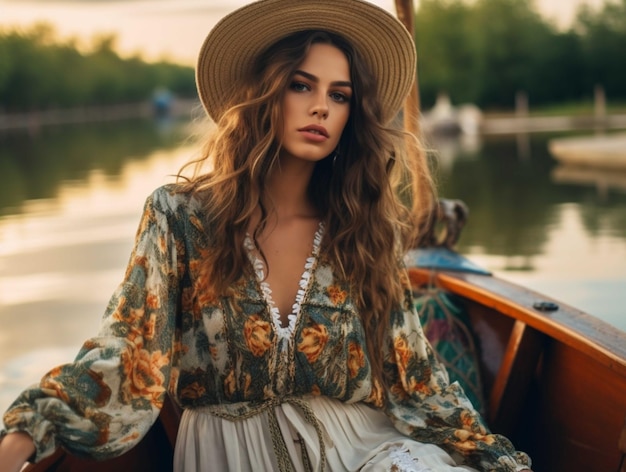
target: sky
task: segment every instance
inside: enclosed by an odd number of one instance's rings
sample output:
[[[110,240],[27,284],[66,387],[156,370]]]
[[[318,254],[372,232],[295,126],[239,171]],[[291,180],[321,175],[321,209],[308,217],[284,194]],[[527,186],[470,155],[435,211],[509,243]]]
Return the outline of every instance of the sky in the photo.
[[[77,37],[86,47],[97,34],[116,33],[118,51],[125,55],[138,53],[147,60],[167,59],[193,66],[198,51],[207,32],[224,15],[242,5],[247,4],[247,0],[66,0],[0,0],[0,28],[31,25],[39,20],[53,24],[60,38]],[[534,0],[539,12],[560,27],[567,27],[571,22],[578,7],[583,4],[595,7],[601,6],[606,0]],[[369,0],[373,3],[395,13],[393,0]]]

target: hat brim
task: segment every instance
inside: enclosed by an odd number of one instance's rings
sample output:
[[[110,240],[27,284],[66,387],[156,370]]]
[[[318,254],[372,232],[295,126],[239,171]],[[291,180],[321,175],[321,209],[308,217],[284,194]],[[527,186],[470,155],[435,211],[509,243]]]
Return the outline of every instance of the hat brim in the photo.
[[[196,70],[196,83],[199,97],[206,111],[213,120],[217,121],[225,110],[225,101],[231,89],[252,65],[256,57],[277,41],[291,34],[305,30],[321,30],[340,35],[356,48],[377,80],[377,90],[382,109],[382,122],[386,123],[393,119],[400,109],[414,81],[416,69],[416,54],[413,39],[399,20],[381,8],[362,0],[262,0],[244,6],[226,16],[211,30],[200,49]]]

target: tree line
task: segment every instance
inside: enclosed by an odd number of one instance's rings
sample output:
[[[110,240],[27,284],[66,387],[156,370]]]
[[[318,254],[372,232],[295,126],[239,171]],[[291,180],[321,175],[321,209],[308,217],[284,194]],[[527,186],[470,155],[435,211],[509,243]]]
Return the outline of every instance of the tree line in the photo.
[[[626,100],[626,0],[608,0],[599,11],[582,6],[569,30],[562,31],[539,15],[532,0],[420,0],[415,19],[415,37],[418,53],[418,76],[423,108],[431,107],[440,92],[447,92],[454,104],[473,103],[484,109],[512,109],[518,92],[526,93],[532,106],[569,102],[592,101],[595,86],[602,86],[609,102]],[[156,88],[163,87],[179,97],[196,97],[193,68],[169,62],[147,63],[139,57],[123,58],[115,52],[116,38],[111,35],[97,37],[87,52],[78,48],[75,39],[59,41],[50,25],[39,24],[25,31],[0,31],[0,111],[9,112],[134,102],[149,99]]]
[[[527,93],[531,105],[592,101],[595,86],[603,87],[608,100],[625,101],[626,94],[626,0],[608,0],[598,11],[585,6],[578,10],[573,25],[564,32],[538,14],[532,0],[420,0],[415,19],[415,37],[418,54],[418,73],[421,98],[425,107],[433,104],[438,93],[446,92],[454,103],[473,103],[483,108],[512,109],[516,94],[521,91]]]
[[[138,57],[123,58],[115,51],[117,38],[113,35],[102,35],[93,39],[90,47],[85,50],[79,48],[75,38],[63,41],[57,38],[53,29],[49,24],[41,23],[26,30],[0,30],[0,112],[21,112],[26,111],[139,102],[149,99],[157,88],[167,88],[171,93],[181,97],[196,97],[193,68],[165,61],[149,63]]]

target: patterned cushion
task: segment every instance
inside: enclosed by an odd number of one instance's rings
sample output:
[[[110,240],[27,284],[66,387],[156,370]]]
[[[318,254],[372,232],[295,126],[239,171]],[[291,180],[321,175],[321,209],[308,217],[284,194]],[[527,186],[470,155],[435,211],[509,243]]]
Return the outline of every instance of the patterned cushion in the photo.
[[[474,406],[479,412],[484,413],[485,402],[483,392],[479,364],[479,359],[469,319],[458,297],[452,294],[436,288],[414,288],[414,303],[420,317],[424,331],[432,346],[447,369],[451,382],[458,381]]]

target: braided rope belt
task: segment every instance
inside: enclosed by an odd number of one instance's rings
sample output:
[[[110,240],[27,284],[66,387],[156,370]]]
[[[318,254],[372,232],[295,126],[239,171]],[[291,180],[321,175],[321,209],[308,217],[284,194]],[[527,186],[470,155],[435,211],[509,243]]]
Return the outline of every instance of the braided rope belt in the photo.
[[[268,412],[268,419],[274,453],[277,457],[279,472],[293,472],[294,468],[286,446],[285,439],[281,431],[276,414],[275,408],[283,404],[287,403],[297,407],[301,410],[305,421],[314,427],[320,444],[321,472],[326,470],[326,451],[322,427],[309,403],[301,397],[277,397],[260,403],[254,403],[248,402],[244,403],[211,405],[202,409],[217,417],[233,422],[245,420],[264,412]],[[299,439],[295,441],[300,443],[303,462],[306,472],[314,472],[304,442],[298,434]]]

